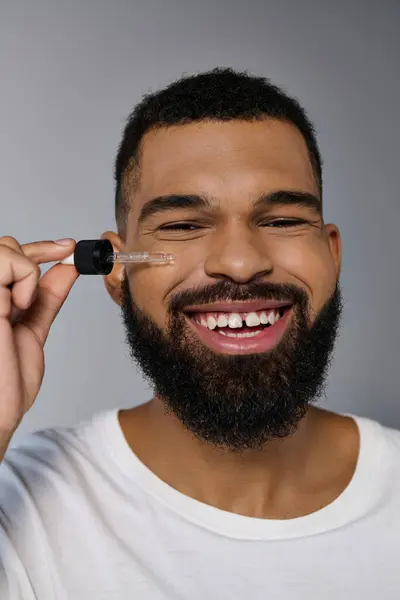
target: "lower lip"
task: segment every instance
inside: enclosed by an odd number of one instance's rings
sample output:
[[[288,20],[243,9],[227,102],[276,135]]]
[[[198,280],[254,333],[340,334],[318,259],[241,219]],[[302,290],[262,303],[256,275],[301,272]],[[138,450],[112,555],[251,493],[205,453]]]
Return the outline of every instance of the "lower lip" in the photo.
[[[273,325],[267,327],[254,337],[241,337],[236,338],[225,336],[213,330],[207,328],[188,318],[190,325],[204,344],[215,352],[230,355],[258,354],[270,351],[278,345],[282,338],[288,326],[292,309],[288,309],[280,319]]]

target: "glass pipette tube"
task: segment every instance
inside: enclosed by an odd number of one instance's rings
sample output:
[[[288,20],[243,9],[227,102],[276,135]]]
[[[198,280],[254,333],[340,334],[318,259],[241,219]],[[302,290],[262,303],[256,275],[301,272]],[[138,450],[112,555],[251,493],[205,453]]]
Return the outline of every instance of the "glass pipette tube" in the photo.
[[[161,263],[172,263],[174,260],[174,255],[170,253],[158,252],[114,252],[106,257],[106,261],[114,263],[150,263],[154,264]]]

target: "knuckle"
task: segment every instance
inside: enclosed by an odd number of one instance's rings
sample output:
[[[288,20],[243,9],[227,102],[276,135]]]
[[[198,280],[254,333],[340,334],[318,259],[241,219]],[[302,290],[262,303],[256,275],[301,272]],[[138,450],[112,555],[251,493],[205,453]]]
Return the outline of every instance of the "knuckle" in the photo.
[[[16,242],[16,246],[11,243],[3,243],[4,238],[0,238],[0,278],[7,277],[15,278],[15,268],[23,269],[24,274],[24,278],[28,277],[38,281],[41,276],[41,271],[39,265],[35,262],[26,257],[20,248],[18,242]]]
[[[23,251],[21,250],[21,246],[19,243],[14,237],[10,236],[3,236],[1,237],[0,238],[0,245],[3,245],[7,247],[10,247],[16,250]]]
[[[6,245],[2,245],[0,242],[0,266],[1,266],[3,270],[4,268],[8,269],[12,263],[13,256],[15,256],[15,253],[13,249]]]

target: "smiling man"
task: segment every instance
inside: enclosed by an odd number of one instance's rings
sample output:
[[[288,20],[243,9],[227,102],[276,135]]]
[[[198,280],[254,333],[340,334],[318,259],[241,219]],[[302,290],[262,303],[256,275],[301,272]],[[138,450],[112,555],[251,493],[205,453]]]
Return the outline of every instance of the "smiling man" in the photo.
[[[1,501],[0,574],[4,598],[50,598],[231,599],[398,598],[400,593],[399,569],[400,434],[366,418],[337,414],[315,406],[323,390],[341,316],[340,268],[341,249],[339,229],[323,221],[321,160],[313,127],[299,103],[266,80],[227,69],[220,69],[186,78],[144,98],[129,118],[116,160],[116,213],[118,233],[106,232],[116,251],[173,252],[176,261],[167,265],[116,265],[104,281],[113,299],[121,306],[127,342],[133,358],[154,387],[154,398],[137,408],[103,413],[76,428],[41,431],[7,453],[1,468]],[[58,265],[38,283],[42,296],[52,288],[61,303],[76,278],[73,267]],[[20,248],[15,239],[4,239],[3,265],[11,250],[37,263],[49,257],[63,258],[47,241]],[[47,331],[35,299],[25,318],[25,327],[41,341]],[[21,284],[4,278],[9,288]]]

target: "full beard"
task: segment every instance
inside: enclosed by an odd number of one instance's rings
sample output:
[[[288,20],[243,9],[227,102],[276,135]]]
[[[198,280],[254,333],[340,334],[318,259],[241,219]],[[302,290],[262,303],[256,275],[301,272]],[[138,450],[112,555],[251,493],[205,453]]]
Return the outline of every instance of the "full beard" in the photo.
[[[292,285],[259,283],[239,285],[224,281],[206,287],[179,293],[171,300],[168,311],[168,324],[165,330],[160,329],[154,322],[135,302],[125,277],[122,286],[121,306],[127,341],[132,356],[163,402],[167,412],[172,412],[193,435],[215,446],[236,452],[252,449],[260,449],[273,439],[283,438],[293,434],[309,408],[324,392],[327,372],[332,356],[342,310],[341,292],[338,284],[333,294],[311,322],[306,292]],[[293,303],[291,321],[283,338],[274,349],[264,354],[242,355],[221,355],[204,346],[188,325],[183,309],[188,306],[228,300],[235,301],[247,301],[255,299],[282,300]]]

